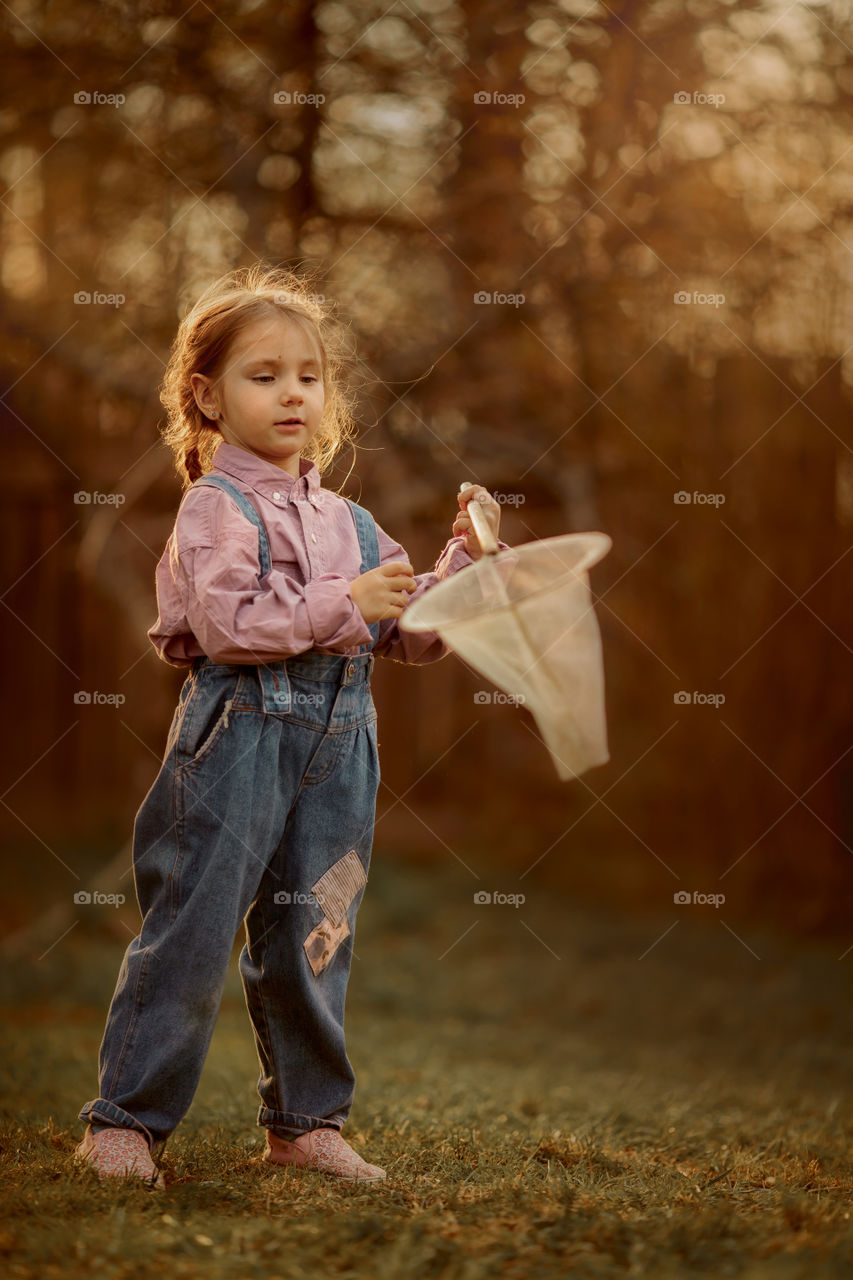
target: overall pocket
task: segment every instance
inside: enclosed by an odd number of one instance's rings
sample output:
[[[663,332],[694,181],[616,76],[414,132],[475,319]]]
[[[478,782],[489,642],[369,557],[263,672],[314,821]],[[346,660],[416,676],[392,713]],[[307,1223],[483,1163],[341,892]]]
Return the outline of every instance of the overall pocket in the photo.
[[[178,710],[180,716],[175,747],[176,768],[182,769],[194,764],[207,754],[228,727],[231,708],[242,674],[239,666],[215,665],[200,668],[192,678],[190,690],[181,712],[180,703]]]

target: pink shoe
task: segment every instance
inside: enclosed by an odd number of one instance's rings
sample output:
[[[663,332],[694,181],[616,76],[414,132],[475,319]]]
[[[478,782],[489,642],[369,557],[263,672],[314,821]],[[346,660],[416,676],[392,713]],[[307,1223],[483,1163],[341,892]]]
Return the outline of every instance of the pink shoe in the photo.
[[[293,1141],[283,1139],[270,1130],[266,1130],[266,1145],[262,1158],[265,1162],[277,1165],[292,1165],[325,1173],[347,1180],[378,1181],[385,1179],[386,1175],[384,1170],[363,1160],[341,1135],[338,1130],[330,1128],[318,1128],[305,1133]]]
[[[75,1158],[90,1163],[95,1169],[101,1179],[108,1177],[137,1177],[150,1184],[152,1188],[165,1190],[165,1182],[162,1174],[153,1163],[148,1144],[143,1134],[138,1131],[120,1127],[103,1129],[95,1134],[89,1124],[81,1142],[74,1151]]]

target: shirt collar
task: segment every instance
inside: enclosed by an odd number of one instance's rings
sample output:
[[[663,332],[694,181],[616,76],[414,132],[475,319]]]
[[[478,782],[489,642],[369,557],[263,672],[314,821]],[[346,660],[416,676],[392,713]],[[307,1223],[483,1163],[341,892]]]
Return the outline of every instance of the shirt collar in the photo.
[[[268,498],[275,492],[287,495],[289,500],[296,500],[300,494],[310,497],[317,494],[322,484],[316,463],[300,456],[299,465],[300,474],[298,479],[275,465],[242,448],[223,441],[217,446],[213,456],[214,468],[236,478]]]

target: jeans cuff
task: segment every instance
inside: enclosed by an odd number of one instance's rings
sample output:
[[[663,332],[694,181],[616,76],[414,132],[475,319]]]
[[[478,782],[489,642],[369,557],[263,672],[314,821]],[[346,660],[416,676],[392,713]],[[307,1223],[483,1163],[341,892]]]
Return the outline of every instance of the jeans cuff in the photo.
[[[292,1133],[299,1134],[322,1127],[331,1127],[340,1130],[345,1122],[346,1116],[339,1112],[327,1117],[319,1117],[302,1114],[274,1110],[261,1107],[258,1114],[257,1124],[276,1132],[281,1131],[281,1136],[290,1137]]]
[[[78,1114],[78,1118],[87,1122],[101,1124],[109,1127],[128,1128],[144,1134],[150,1148],[154,1149],[155,1143],[152,1133],[144,1125],[129,1113],[109,1100],[99,1098],[86,1104]]]

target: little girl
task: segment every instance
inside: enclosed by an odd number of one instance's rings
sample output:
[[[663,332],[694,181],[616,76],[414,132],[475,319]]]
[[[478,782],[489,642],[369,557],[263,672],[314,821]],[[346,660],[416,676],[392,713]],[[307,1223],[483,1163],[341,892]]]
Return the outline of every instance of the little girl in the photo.
[[[142,925],[123,958],[99,1053],[99,1095],[78,1113],[90,1123],[75,1153],[102,1176],[134,1176],[162,1189],[164,1177],[151,1158],[186,1115],[196,1091],[219,1008],[235,935],[242,921],[247,935],[238,966],[260,1063],[258,1123],[266,1128],[265,1162],[315,1169],[339,1178],[378,1181],[385,1172],[361,1158],[340,1134],[353,1102],[355,1077],[345,1049],[344,1010],[356,916],[369,871],[380,769],[370,679],[376,654],[411,663],[434,662],[449,651],[437,634],[400,631],[398,620],[409,601],[483,554],[465,507],[478,499],[496,536],[500,507],[480,485],[463,492],[450,537],[432,572],[415,576],[405,552],[362,507],[321,485],[321,475],[355,429],[343,380],[346,332],[290,270],[258,266],[225,275],[205,292],[179,326],[160,396],[167,412],[165,435],[187,490],[156,573],[159,618],[148,634],[161,659],[186,671],[161,767],[135,818],[132,861]]]

